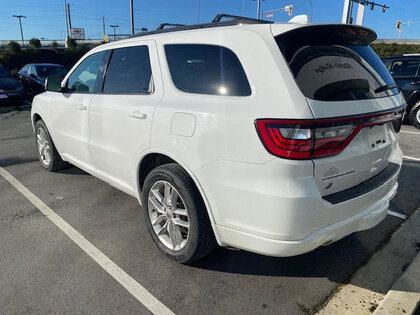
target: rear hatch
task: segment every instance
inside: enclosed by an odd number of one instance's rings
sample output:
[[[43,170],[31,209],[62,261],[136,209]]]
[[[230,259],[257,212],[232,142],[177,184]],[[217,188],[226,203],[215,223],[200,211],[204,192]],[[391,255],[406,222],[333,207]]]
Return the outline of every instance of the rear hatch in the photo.
[[[297,85],[306,98],[315,119],[308,121],[281,121],[279,131],[272,134],[281,138],[280,142],[294,141],[292,150],[308,150],[308,154],[289,156],[289,158],[312,159],[314,164],[314,176],[321,194],[325,196],[349,189],[370,179],[390,168],[390,157],[397,145],[396,133],[399,129],[402,114],[405,104],[391,76],[381,61],[368,44],[377,38],[374,32],[366,28],[350,25],[315,25],[299,27],[276,36],[273,24],[275,39],[295,79]]]

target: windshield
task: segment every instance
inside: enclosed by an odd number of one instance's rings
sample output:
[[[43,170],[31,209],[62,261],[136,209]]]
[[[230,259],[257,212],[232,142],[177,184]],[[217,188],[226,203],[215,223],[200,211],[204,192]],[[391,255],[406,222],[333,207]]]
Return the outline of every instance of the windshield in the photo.
[[[7,78],[11,77],[10,73],[2,66],[0,66],[0,78]]]
[[[47,78],[48,76],[57,75],[64,77],[67,73],[68,72],[64,67],[60,66],[36,66],[36,72],[40,78]]]
[[[309,40],[307,34],[300,36],[300,32],[291,36],[278,36],[275,40],[286,59],[299,87],[304,95],[311,99],[323,101],[338,101],[372,99],[394,95],[399,93],[397,88],[389,88],[395,85],[394,81],[384,65],[371,47],[362,43],[348,43],[341,38],[336,40],[331,36],[327,40],[321,39],[317,43],[316,38],[326,34],[313,34]]]

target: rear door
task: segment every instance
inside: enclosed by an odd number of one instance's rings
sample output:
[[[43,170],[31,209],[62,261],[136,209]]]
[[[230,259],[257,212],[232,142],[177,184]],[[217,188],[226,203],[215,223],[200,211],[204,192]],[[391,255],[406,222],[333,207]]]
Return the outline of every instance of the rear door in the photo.
[[[157,57],[156,45],[154,41],[143,41],[132,46],[113,49],[105,79],[102,93],[95,95],[89,113],[90,132],[91,136],[89,146],[92,157],[92,161],[96,168],[111,177],[132,185],[135,181],[137,160],[141,152],[147,149],[150,144],[150,133],[154,110],[163,95],[163,89],[161,81],[159,65]]]
[[[373,114],[384,113],[400,108],[404,101],[396,88],[392,88],[395,83],[384,65],[368,44],[377,36],[368,29],[352,26],[320,25],[304,27],[277,36],[276,40],[295,78],[297,84],[304,95],[316,121],[329,122],[315,131],[317,139],[330,138],[337,134],[337,142],[346,141],[346,137],[359,129],[362,121],[371,119],[365,117]],[[313,159],[315,180],[322,195],[328,195],[354,186],[378,174],[389,165],[391,155],[396,148],[396,133],[392,122],[384,122],[378,125],[367,123],[355,135],[345,149],[337,154],[326,155]]]

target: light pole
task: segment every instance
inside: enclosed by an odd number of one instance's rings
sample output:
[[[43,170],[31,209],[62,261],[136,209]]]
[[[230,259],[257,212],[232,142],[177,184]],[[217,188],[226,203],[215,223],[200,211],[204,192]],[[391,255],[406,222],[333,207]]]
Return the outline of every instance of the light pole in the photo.
[[[130,11],[131,27],[131,34],[134,35],[134,20],[133,5],[133,0],[130,0]]]
[[[21,22],[21,18],[26,18],[26,16],[20,15],[13,15],[13,17],[15,17],[19,19],[20,29],[21,35],[22,45],[24,45],[24,40],[22,26]]]
[[[118,25],[110,25],[110,27],[112,27],[114,31],[113,37],[114,35],[114,41],[116,37],[116,28],[120,26]]]

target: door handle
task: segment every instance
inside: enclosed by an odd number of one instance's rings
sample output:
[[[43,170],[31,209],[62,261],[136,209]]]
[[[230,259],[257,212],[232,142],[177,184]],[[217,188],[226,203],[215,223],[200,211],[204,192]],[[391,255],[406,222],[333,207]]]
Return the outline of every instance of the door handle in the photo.
[[[81,104],[76,107],[80,110],[87,110],[87,106],[82,104]]]
[[[130,114],[131,117],[139,119],[145,119],[147,118],[147,114],[137,111],[132,111]]]
[[[411,82],[411,85],[420,85],[420,81],[413,81],[415,82]]]

